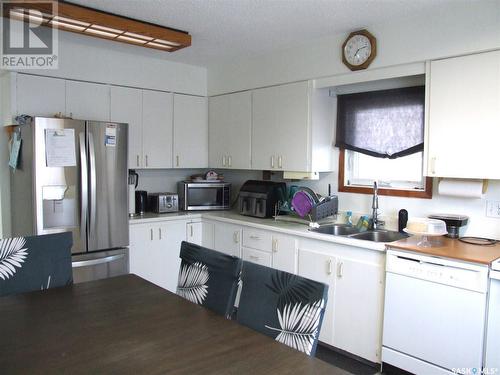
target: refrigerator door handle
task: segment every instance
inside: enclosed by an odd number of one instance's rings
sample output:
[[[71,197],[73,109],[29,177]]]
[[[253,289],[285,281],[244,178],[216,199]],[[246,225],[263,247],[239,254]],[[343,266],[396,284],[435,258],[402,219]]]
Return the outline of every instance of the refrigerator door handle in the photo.
[[[80,159],[81,169],[80,168],[81,177],[81,191],[80,224],[80,238],[86,238],[86,226],[88,206],[88,169],[87,164],[85,140],[85,136],[84,132],[80,132],[79,135]]]
[[[96,169],[95,150],[94,143],[93,134],[89,132],[89,150],[90,172],[90,215],[89,228],[90,236],[94,232],[96,223],[96,199],[97,201],[96,192]]]
[[[119,254],[117,255],[112,255],[107,257],[88,260],[80,261],[76,261],[72,262],[72,267],[75,268],[89,266],[106,263],[108,263],[122,258],[125,257],[125,254]]]

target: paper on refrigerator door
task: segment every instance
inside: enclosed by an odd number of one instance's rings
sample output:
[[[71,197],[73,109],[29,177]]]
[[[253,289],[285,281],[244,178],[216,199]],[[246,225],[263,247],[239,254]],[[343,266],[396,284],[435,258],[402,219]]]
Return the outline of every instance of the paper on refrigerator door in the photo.
[[[46,166],[48,167],[61,167],[76,166],[76,157],[75,136],[74,129],[45,129]]]
[[[108,123],[110,124],[106,124],[105,135],[105,146],[108,147],[115,147],[116,145],[116,124]]]

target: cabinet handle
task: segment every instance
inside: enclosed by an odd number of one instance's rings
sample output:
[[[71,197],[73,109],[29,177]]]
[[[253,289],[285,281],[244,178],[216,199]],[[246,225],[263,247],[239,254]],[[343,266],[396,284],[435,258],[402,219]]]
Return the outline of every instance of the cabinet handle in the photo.
[[[332,261],[330,258],[327,263],[327,274],[330,275],[332,274]]]
[[[343,276],[343,262],[340,262],[337,267],[337,276],[338,278],[342,278]]]
[[[226,164],[226,158],[225,154],[222,158],[222,164],[225,168]]]
[[[179,167],[179,157],[177,154],[176,159],[176,166]]]
[[[271,168],[274,168],[274,156],[271,156]]]
[[[161,228],[157,229],[159,230],[159,240],[163,239],[162,238],[162,233]]]
[[[152,242],[153,240],[153,230],[151,227],[150,232],[150,238]]]
[[[256,240],[260,240],[260,237],[259,237],[255,235],[250,235],[250,238]]]
[[[282,156],[279,156],[278,159],[278,168],[282,169],[283,168],[282,165]]]
[[[435,169],[436,161],[436,157],[432,157],[431,160],[431,174],[435,174],[436,173]]]
[[[139,165],[140,159],[139,161],[140,158],[138,154],[136,156],[136,166],[139,167]]]
[[[190,224],[190,236],[192,239],[193,235],[193,226],[194,225]]]
[[[274,252],[278,252],[278,239],[273,239],[272,242],[272,251]]]
[[[145,159],[146,167],[148,166],[148,155],[145,155]]]
[[[238,231],[235,231],[233,234],[233,239],[234,243],[237,243],[235,244],[239,243],[238,234],[239,234]]]
[[[249,255],[249,258],[257,261],[261,258],[260,257],[252,255]]]
[[[232,159],[230,155],[228,157],[228,166],[231,167],[232,165]]]

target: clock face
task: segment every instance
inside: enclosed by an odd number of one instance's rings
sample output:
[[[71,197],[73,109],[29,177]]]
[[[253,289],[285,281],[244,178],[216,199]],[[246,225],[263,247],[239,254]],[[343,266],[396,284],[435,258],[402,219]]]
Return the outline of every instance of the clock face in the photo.
[[[357,34],[351,37],[346,43],[344,48],[344,52],[345,60],[350,64],[354,66],[359,66],[366,62],[369,58],[372,52],[372,46],[370,40],[364,35]]]

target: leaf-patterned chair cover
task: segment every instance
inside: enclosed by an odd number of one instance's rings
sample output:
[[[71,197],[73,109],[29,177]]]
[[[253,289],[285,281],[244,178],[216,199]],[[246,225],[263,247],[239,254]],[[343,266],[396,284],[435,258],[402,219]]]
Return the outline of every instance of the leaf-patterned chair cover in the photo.
[[[181,264],[178,281],[177,294],[185,298],[194,303],[202,305],[224,316],[229,317],[233,310],[237,287],[238,278],[241,270],[241,259],[221,253],[198,245],[183,241],[180,252]]]
[[[71,232],[61,233],[37,236],[6,238],[0,239],[0,296],[52,288],[72,284],[73,280],[71,258],[71,249],[73,241]]]
[[[328,285],[282,271],[244,261],[242,272],[242,287],[237,314],[237,322],[269,336],[280,342],[314,357],[327,299]]]

